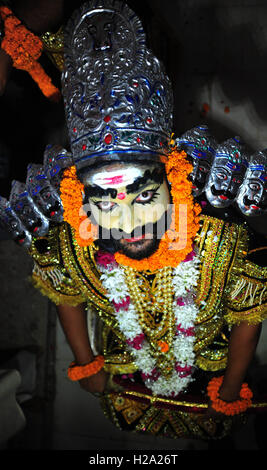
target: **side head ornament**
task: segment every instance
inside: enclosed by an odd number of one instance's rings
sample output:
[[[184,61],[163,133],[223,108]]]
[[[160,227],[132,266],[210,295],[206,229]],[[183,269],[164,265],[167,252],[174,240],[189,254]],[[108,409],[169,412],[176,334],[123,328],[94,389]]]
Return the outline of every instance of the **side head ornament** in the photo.
[[[192,194],[196,197],[203,193],[207,182],[218,144],[212,135],[207,125],[199,125],[184,133],[181,137],[176,140],[178,147],[186,152],[193,165],[193,170],[190,176],[192,183]]]
[[[27,169],[26,188],[29,194],[39,209],[47,218],[53,222],[59,223],[63,221],[63,209],[60,197],[57,191],[54,189],[45,173],[44,169],[42,165],[36,164],[29,164]]]
[[[18,216],[12,208],[9,202],[6,198],[0,196],[0,224],[4,231],[9,234],[10,238],[14,240],[18,245],[23,247],[27,249],[30,247],[32,241],[32,237],[30,232],[26,228]]]
[[[233,204],[237,195],[239,188],[243,181],[248,166],[249,158],[249,152],[246,146],[237,135],[236,137],[228,139],[217,147],[210,173],[205,189],[206,196],[211,205],[217,208],[224,208]]]
[[[267,213],[267,149],[258,151],[252,155],[242,184],[239,189],[236,201],[241,213],[247,216],[253,216],[262,215]]]
[[[72,154],[60,145],[54,144],[48,144],[45,149],[43,159],[43,167],[44,173],[52,187],[57,190],[59,195],[59,188],[62,177],[65,169],[69,167],[73,164]]]

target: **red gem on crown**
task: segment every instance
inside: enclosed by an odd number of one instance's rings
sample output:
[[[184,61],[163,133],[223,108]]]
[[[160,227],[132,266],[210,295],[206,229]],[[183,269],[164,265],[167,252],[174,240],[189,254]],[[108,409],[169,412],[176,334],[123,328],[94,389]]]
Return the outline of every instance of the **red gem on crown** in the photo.
[[[105,143],[108,145],[110,145],[113,139],[113,138],[112,134],[107,134],[104,138]]]
[[[104,121],[107,123],[111,121],[111,118],[108,114],[106,117],[105,115]]]
[[[82,150],[86,150],[86,146],[85,143],[82,147]]]

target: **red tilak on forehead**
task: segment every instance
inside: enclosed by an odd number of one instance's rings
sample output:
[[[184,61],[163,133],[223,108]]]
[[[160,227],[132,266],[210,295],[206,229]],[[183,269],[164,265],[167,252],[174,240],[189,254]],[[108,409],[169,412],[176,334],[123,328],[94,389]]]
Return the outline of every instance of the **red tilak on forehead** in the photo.
[[[118,184],[123,183],[123,175],[117,175],[117,176],[105,178],[103,179],[106,180],[108,183],[113,184]]]

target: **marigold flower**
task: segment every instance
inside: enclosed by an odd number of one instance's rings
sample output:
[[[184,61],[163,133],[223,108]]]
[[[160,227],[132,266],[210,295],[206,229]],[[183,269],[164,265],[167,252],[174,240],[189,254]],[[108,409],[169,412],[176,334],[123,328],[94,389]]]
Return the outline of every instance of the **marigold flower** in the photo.
[[[219,377],[214,377],[209,383],[207,388],[207,392],[212,404],[212,408],[216,411],[222,413],[226,415],[231,416],[244,412],[251,406],[251,400],[253,396],[252,392],[246,383],[242,384],[240,395],[240,399],[233,402],[226,402],[219,398],[219,391],[223,381],[223,376]]]
[[[169,345],[164,341],[158,341],[158,344],[162,352],[164,353],[168,352],[169,348]]]
[[[12,58],[13,66],[18,69],[23,70],[28,72],[39,87],[45,96],[54,101],[59,101],[61,95],[58,89],[53,85],[50,77],[46,73],[42,67],[37,61],[41,56],[43,48],[43,44],[40,38],[35,35],[24,26],[19,19],[14,16],[12,12],[8,7],[2,6],[0,9],[0,15],[3,20],[5,28],[5,34],[0,47]]]

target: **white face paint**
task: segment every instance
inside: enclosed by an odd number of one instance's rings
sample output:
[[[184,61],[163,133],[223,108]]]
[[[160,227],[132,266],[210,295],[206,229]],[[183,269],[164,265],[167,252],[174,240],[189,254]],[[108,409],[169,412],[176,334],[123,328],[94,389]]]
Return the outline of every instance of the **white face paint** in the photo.
[[[137,178],[142,176],[143,172],[140,168],[135,167],[131,166],[123,169],[116,170],[111,169],[108,171],[104,168],[100,171],[99,171],[92,175],[89,181],[91,185],[95,185],[99,186],[104,189],[109,187],[114,189],[118,189],[120,187],[124,187],[128,185],[133,183]]]
[[[146,254],[156,246],[166,229],[165,224],[168,207],[170,203],[170,194],[168,184],[164,175],[164,168],[160,169],[153,164],[139,165],[116,163],[85,173],[82,181],[85,187],[86,203],[93,218],[93,222],[100,227],[103,239],[108,240],[112,238],[112,242],[116,241],[117,248],[130,256]]]

